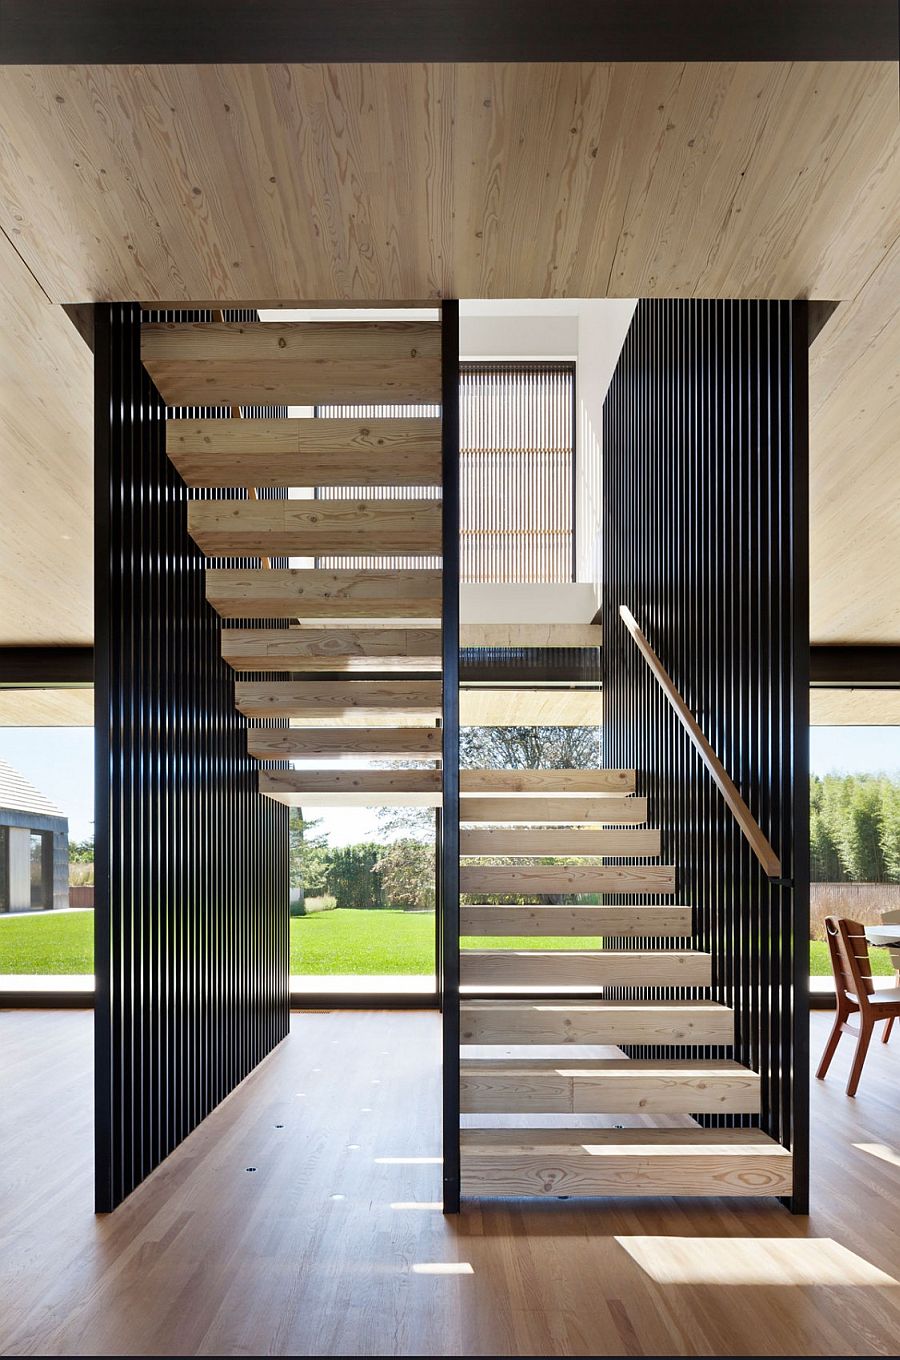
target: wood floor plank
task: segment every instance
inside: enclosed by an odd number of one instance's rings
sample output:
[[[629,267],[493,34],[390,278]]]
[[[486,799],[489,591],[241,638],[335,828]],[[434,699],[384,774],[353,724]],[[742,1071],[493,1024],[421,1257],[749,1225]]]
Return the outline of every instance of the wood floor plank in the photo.
[[[393,619],[397,618],[440,619],[442,606],[441,571],[432,569],[394,570],[387,569],[341,570],[305,568],[263,571],[252,569],[208,569],[205,574],[207,601],[224,618],[334,619],[351,618]]]
[[[167,454],[189,487],[280,487],[441,485],[441,420],[432,418],[350,419],[342,418],[178,420],[167,420]]]
[[[900,1238],[896,1231],[896,1092],[900,1083],[900,1046],[873,1044],[856,1101],[843,1094],[853,1045],[845,1039],[826,1083],[811,1083],[812,1215],[802,1218],[765,1199],[657,1199],[638,1185],[622,1199],[579,1199],[580,1164],[546,1193],[529,1177],[524,1198],[491,1199],[484,1185],[465,1181],[470,1151],[498,1152],[496,1137],[522,1130],[463,1130],[463,1213],[451,1219],[441,1214],[439,1016],[432,1011],[295,1013],[290,1036],[113,1215],[98,1219],[92,1213],[92,1015],[83,1011],[0,1011],[0,1074],[4,1130],[28,1131],[5,1139],[0,1207],[0,1351],[12,1355],[518,1355],[767,1355],[894,1355],[900,1327]],[[605,1116],[570,1116],[590,1143],[650,1141],[649,1116],[620,1116],[624,1129],[597,1128]],[[528,1129],[526,1146],[542,1148],[548,1134],[566,1156],[572,1145],[559,1130]],[[812,1014],[812,1050],[817,1063],[833,1017]],[[427,1278],[412,1266],[472,1270],[461,1278]],[[729,1144],[739,1131],[715,1130]]]
[[[188,532],[203,552],[212,557],[259,555],[346,555],[350,556],[441,555],[441,505],[439,501],[413,500],[247,500],[196,500],[188,503]]]

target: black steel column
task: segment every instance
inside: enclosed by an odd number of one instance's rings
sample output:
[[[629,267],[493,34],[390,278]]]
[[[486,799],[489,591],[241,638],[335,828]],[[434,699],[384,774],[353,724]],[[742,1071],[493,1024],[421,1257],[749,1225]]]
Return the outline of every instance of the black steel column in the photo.
[[[443,566],[442,661],[443,678],[443,801],[440,848],[441,866],[441,990],[443,1019],[443,1201],[445,1213],[458,1212],[460,1191],[459,1008],[459,516],[459,303],[454,300],[442,304],[442,500]]]

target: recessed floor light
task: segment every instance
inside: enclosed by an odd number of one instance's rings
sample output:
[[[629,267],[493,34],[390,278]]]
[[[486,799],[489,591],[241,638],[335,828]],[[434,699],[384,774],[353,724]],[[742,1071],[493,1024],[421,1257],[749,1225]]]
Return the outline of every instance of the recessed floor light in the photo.
[[[474,1275],[473,1266],[467,1262],[445,1262],[443,1263],[423,1263],[413,1264],[411,1268],[413,1273],[429,1275]]]

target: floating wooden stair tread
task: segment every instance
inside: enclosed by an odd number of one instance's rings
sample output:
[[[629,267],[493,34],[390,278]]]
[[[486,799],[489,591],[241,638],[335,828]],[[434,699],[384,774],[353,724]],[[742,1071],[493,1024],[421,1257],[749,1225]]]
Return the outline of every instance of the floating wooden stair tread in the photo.
[[[635,938],[660,936],[686,938],[692,934],[692,908],[688,906],[582,906],[528,904],[524,905],[462,904],[460,908],[460,934],[467,937],[486,936],[572,936],[576,937],[607,936]],[[463,879],[460,886],[463,892],[470,892]]]
[[[439,485],[441,481],[441,420],[433,418],[376,419],[302,418],[298,419],[267,419],[171,420],[167,422],[167,452],[188,487],[278,487]]]
[[[297,618],[301,619],[376,618],[404,618],[439,619],[441,614],[441,571],[432,569],[412,570],[328,570],[307,568],[264,571],[252,569],[209,569],[206,573],[206,599],[223,618]]]
[[[142,326],[141,359],[166,403],[170,406],[375,403],[428,403],[441,401],[441,329],[438,322],[224,323],[155,323]]]
[[[188,505],[188,532],[203,552],[210,556],[273,555],[441,555],[441,502],[432,500],[220,500],[190,501]]]
[[[732,1045],[734,1041],[734,1015],[731,1009],[714,1001],[602,1001],[587,1003],[559,1001],[462,1001],[460,1008],[460,1040],[462,1044],[485,1045],[559,1044],[590,1045],[654,1044],[665,1045]]]
[[[260,759],[266,760],[320,757],[330,759],[342,756],[377,759],[396,758],[431,760],[440,759],[442,755],[442,731],[437,728],[414,728],[332,729],[277,729],[253,727],[248,730],[248,753]]]
[[[462,623],[460,627],[460,646],[464,648],[517,648],[544,649],[548,648],[591,649],[599,648],[602,643],[602,626],[588,623],[555,623],[541,624],[527,623],[505,624]]]
[[[586,823],[603,824],[638,823],[647,820],[647,800],[642,797],[606,795],[534,798],[524,795],[512,797],[491,797],[463,795],[460,800],[460,822],[465,823]]]
[[[460,793],[465,794],[492,795],[533,795],[627,794],[633,792],[636,786],[635,770],[601,769],[519,769],[515,770],[495,769],[461,769],[460,774]]]
[[[433,629],[335,628],[306,625],[298,628],[278,629],[225,629],[221,636],[222,658],[237,671],[267,671],[341,670],[351,668],[433,670],[441,669],[441,631]]]
[[[460,721],[462,726],[600,726],[603,721],[602,691],[598,688],[564,689],[560,688],[541,690],[522,685],[507,685],[496,688],[481,685],[463,689],[460,695]]]
[[[758,1129],[710,1129],[696,1128],[587,1129],[521,1129],[463,1130],[461,1134],[462,1189],[464,1194],[488,1196],[788,1196],[792,1188],[792,1160],[790,1152]]]
[[[382,717],[394,722],[398,716],[418,718],[423,724],[433,724],[441,715],[441,680],[403,680],[380,681],[368,680],[326,681],[239,681],[235,683],[236,706],[245,716],[257,718],[287,717],[293,719],[320,719],[326,714],[364,727],[372,717]]]
[[[715,1113],[746,1114],[760,1112],[760,1075],[731,1060],[545,1059],[513,1059],[499,1058],[463,1059],[460,1066],[460,1101],[462,1113],[621,1114],[665,1115]]]
[[[488,950],[462,949],[460,957],[461,985],[517,987],[521,986],[562,987],[631,986],[648,987],[709,986],[711,982],[711,954],[690,950],[520,950],[506,949]]]
[[[298,770],[260,770],[259,775],[259,792],[289,806],[317,805],[322,806],[391,806],[395,805],[437,807],[441,805],[442,776],[440,770],[421,769],[417,770],[316,771]]]
[[[522,829],[511,827],[462,827],[460,834],[460,852],[462,856],[658,856],[661,852],[661,832],[657,829],[588,829],[548,827]]]
[[[473,865],[463,864],[460,869],[460,891],[464,893],[515,894],[644,893],[673,893],[676,888],[675,866],[658,864],[634,866],[603,865],[593,866],[556,864],[506,865]]]

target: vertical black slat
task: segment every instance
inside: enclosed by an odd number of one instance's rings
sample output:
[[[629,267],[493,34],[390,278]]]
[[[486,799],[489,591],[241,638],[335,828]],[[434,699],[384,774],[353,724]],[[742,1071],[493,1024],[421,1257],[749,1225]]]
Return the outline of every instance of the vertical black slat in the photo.
[[[809,398],[808,375],[809,331],[808,302],[797,301],[790,304],[790,399],[791,529],[790,577],[786,583],[789,608],[790,655],[787,660],[793,675],[791,714],[793,772],[791,810],[784,809],[784,818],[796,831],[791,838],[792,855],[793,901],[782,891],[784,921],[791,943],[789,958],[793,972],[784,978],[791,995],[790,1030],[782,1039],[790,1048],[793,1061],[782,1070],[783,1099],[790,1102],[794,1148],[794,1188],[790,1206],[795,1213],[808,1213],[809,1069],[809,943],[810,855],[808,834],[797,834],[796,829],[809,827],[809,674],[810,668],[809,629]]]
[[[95,379],[96,826],[97,830],[96,1203],[100,1211],[112,1210],[287,1031],[287,810],[258,797],[256,765],[246,754],[246,722],[233,707],[233,675],[219,657],[220,622],[204,600],[204,559],[186,533],[187,490],[165,456],[165,407],[140,362],[140,310],[130,303],[96,307],[98,341]],[[233,919],[241,923],[227,961],[222,958],[223,926]],[[238,971],[238,1002],[223,1003],[227,967]],[[165,319],[201,319],[181,312]]]
[[[442,1010],[443,1080],[443,1206],[446,1213],[458,1212],[460,1195],[459,998],[459,583],[460,576],[459,499],[459,303],[453,299],[442,304],[442,577],[443,789],[441,826]]]
[[[806,1047],[808,948],[808,800],[807,359],[803,307],[789,303],[646,301],[639,304],[606,400],[604,415],[603,651],[605,759],[610,764],[637,767],[667,848],[679,866],[679,896],[693,905],[696,947],[710,949],[714,960],[714,997],[735,1007],[737,1056],[763,1073],[762,1128],[794,1150],[794,1210],[805,1207],[807,1175]],[[616,612],[621,602],[630,604],[782,858],[794,890],[767,880],[622,627]],[[756,1123],[750,1116],[706,1117],[704,1125]]]

